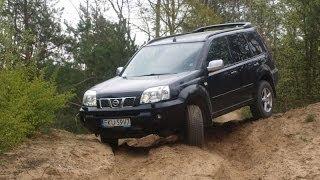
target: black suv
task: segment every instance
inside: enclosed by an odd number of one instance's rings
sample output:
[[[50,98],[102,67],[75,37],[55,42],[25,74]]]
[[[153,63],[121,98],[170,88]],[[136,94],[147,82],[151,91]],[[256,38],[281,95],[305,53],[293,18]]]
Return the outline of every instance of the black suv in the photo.
[[[140,49],[125,66],[117,69],[117,76],[93,87],[84,93],[83,105],[80,111],[81,122],[93,133],[100,136],[102,142],[117,145],[119,138],[140,137],[150,134],[169,135],[167,133],[178,132],[184,135],[189,145],[202,146],[204,142],[204,128],[212,125],[212,119],[245,106],[250,106],[253,116],[257,118],[265,118],[271,116],[273,109],[278,73],[271,55],[261,37],[250,23],[230,23],[203,27],[189,33],[154,39]]]

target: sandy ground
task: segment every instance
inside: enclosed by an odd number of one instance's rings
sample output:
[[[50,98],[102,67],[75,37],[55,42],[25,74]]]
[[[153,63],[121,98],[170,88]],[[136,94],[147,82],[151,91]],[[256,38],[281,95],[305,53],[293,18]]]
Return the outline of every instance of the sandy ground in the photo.
[[[141,140],[137,140],[126,142],[114,153],[109,146],[101,144],[95,136],[89,135],[76,135],[63,131],[55,130],[49,135],[40,135],[27,141],[22,145],[0,157],[0,179],[271,179],[320,179],[320,103],[302,109],[292,110],[284,114],[278,114],[268,119],[253,121],[248,120],[220,123],[206,131],[206,146],[202,149],[185,145],[179,142],[172,143],[177,139],[173,138],[163,139],[156,136],[150,136]],[[144,148],[131,147],[125,144],[133,145],[142,144],[142,146],[152,145],[152,147]],[[229,119],[241,118],[233,114]],[[315,118],[306,118],[312,114]],[[229,118],[224,116],[223,122]]]

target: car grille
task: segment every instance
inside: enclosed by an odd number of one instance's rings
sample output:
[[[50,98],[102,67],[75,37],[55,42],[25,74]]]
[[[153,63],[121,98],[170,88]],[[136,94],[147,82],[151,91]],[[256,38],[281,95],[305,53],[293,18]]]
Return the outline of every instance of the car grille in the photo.
[[[118,108],[129,107],[133,107],[135,103],[135,97],[124,97],[122,98],[100,98],[99,101],[100,108]]]

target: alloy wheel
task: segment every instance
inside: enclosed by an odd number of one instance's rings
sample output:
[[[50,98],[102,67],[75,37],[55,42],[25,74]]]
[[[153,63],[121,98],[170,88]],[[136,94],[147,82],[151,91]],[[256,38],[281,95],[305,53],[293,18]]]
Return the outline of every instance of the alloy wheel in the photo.
[[[267,88],[263,88],[262,92],[261,93],[262,100],[261,103],[262,101],[262,106],[265,112],[269,113],[272,109],[273,103],[272,94],[271,90],[270,90]]]

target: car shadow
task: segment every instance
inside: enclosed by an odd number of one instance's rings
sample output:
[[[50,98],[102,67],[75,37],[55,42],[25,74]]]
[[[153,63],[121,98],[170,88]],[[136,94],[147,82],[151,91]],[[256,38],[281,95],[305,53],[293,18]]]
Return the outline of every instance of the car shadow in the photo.
[[[215,122],[214,121],[213,126],[206,128],[205,132],[206,140],[218,139],[222,140],[223,139],[227,136],[240,130],[242,130],[240,129],[248,124],[252,123],[257,120],[250,118],[246,118],[248,119],[238,120],[232,120],[225,122],[221,123],[219,122]]]
[[[240,130],[241,130],[242,127],[254,122],[254,119],[250,118],[249,119],[239,120],[233,120],[221,123],[219,122],[214,122],[212,126],[205,129],[205,138],[206,143],[210,142],[221,141],[227,137],[228,136]],[[180,136],[174,135],[173,136],[177,138],[176,139],[172,138],[164,138],[162,137],[154,142],[149,146],[145,146],[141,147],[137,146],[131,146],[130,143],[124,143],[115,148],[113,148],[115,155],[119,152],[125,152],[129,154],[139,156],[139,155],[144,156],[148,154],[151,149],[160,148],[158,147],[165,146],[173,146],[180,145],[184,143],[184,141]]]
[[[130,153],[142,154],[146,154],[152,149],[160,147],[166,145],[168,146],[173,145],[180,143],[181,140],[180,139],[178,136],[173,134],[167,137],[160,137],[156,135],[151,135],[138,139],[134,139],[130,141],[125,141],[115,149],[115,151],[119,150],[122,151],[126,151]],[[133,140],[133,144],[132,142]]]

